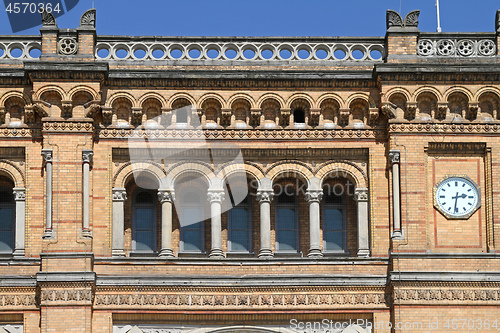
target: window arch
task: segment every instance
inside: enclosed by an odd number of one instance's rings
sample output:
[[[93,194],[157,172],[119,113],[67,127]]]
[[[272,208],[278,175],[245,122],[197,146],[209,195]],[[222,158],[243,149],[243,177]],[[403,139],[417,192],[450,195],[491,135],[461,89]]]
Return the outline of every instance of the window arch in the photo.
[[[325,191],[322,202],[322,213],[323,235],[323,252],[347,252],[347,234],[346,211],[346,202],[344,194],[337,195],[334,191]]]
[[[156,244],[156,201],[154,192],[142,189],[138,189],[133,193],[132,226],[132,252],[156,252],[157,247]]]
[[[15,205],[13,193],[12,188],[8,187],[0,187],[0,253],[12,253],[14,249],[15,223]]]
[[[203,253],[204,251],[204,222],[203,218],[204,214],[203,209],[204,205],[202,200],[202,196],[198,193],[193,191],[189,191],[182,196],[182,199],[180,217],[180,252]]]
[[[284,252],[295,253],[299,251],[299,234],[298,221],[299,217],[298,196],[295,189],[285,187],[277,197],[276,200],[276,221],[275,225],[276,237],[276,252]]]

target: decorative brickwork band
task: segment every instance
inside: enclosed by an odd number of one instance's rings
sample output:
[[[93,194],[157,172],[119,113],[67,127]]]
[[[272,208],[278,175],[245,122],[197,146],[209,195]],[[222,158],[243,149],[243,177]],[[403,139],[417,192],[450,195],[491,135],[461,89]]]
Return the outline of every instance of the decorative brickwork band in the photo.
[[[25,192],[25,188],[14,188],[13,192],[15,203],[16,216],[15,221],[15,249],[13,255],[16,257],[24,257],[25,253],[25,206],[25,201],[26,197]]]
[[[310,247],[308,257],[322,257],[321,246],[320,219],[320,202],[323,196],[323,190],[308,190],[305,195],[305,199],[309,202],[310,232]]]
[[[159,255],[161,257],[174,257],[172,242],[172,204],[175,199],[175,194],[173,190],[169,190],[160,189],[158,192],[158,199],[161,204],[162,214],[161,219],[162,223],[161,228],[162,241],[161,248]]]
[[[222,242],[221,219],[221,206],[224,199],[225,195],[224,191],[218,190],[208,190],[208,199],[210,203],[211,209],[211,241],[212,241],[210,254],[209,255],[210,258],[223,258],[224,254],[222,250]]]
[[[125,256],[124,247],[124,202],[127,198],[125,188],[113,188],[112,192],[113,198],[113,219],[112,242],[112,256]]]
[[[43,157],[43,161],[45,166],[46,182],[46,213],[45,232],[42,238],[50,238],[53,236],[52,221],[52,190],[53,164],[52,166],[53,158],[53,153],[52,149],[42,149],[41,153]]]
[[[357,255],[360,257],[367,257],[370,255],[369,238],[369,215],[368,192],[368,188],[356,188],[355,191],[354,198],[357,202],[358,228],[358,251]]]
[[[270,204],[273,198],[274,194],[274,190],[263,190],[259,189],[257,192],[257,199],[260,204],[260,229],[261,247],[258,256],[260,258],[266,258],[273,257],[273,253],[271,249],[271,213]]]

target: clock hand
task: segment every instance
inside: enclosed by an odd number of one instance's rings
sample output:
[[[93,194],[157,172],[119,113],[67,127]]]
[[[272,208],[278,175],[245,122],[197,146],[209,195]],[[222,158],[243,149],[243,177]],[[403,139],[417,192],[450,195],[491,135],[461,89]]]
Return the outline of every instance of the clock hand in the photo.
[[[458,192],[457,192],[455,197],[452,197],[452,199],[455,199],[454,214],[457,210],[457,202],[459,197]]]

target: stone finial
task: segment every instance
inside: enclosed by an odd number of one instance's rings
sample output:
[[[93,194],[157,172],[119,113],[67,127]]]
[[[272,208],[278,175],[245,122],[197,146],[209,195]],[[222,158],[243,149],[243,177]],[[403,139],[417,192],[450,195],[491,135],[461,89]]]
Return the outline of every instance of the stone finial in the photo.
[[[92,9],[90,9],[83,13],[80,19],[80,27],[93,28],[95,29],[96,25],[96,9],[94,8]]]
[[[53,14],[48,12],[44,9],[43,8],[41,12],[42,20],[42,26],[47,27],[53,27],[57,28],[57,25],[55,17]]]
[[[408,13],[403,20],[400,14],[393,10],[387,10],[386,19],[387,29],[394,27],[404,28],[407,27],[411,27],[418,28],[418,18],[421,10],[415,10]]]

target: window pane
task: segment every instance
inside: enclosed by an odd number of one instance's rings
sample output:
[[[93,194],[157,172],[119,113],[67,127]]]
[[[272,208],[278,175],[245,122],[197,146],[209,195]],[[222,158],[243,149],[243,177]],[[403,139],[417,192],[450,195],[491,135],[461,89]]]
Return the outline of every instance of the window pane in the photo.
[[[245,209],[238,208],[234,208],[230,211],[231,213],[231,227],[233,230],[236,229],[248,229],[248,211]]]
[[[187,229],[183,230],[183,243],[184,251],[202,252],[201,245],[201,230],[193,229]]]
[[[292,208],[280,208],[278,211],[279,220],[279,224],[278,226],[280,230],[289,229],[287,230],[294,229],[295,229],[295,210]]]
[[[296,250],[296,232],[295,230],[287,231],[279,230],[278,233],[279,250],[281,251]]]
[[[326,250],[331,251],[342,251],[344,250],[343,237],[343,232],[335,231],[326,231],[325,233],[324,231],[325,244]]]
[[[13,232],[13,223],[14,221],[13,216],[13,212],[14,212],[13,208],[0,208],[0,230],[2,233],[9,232]]]
[[[342,230],[343,228],[343,217],[342,210],[340,209],[336,209],[326,208],[325,210],[324,227],[325,230]]]
[[[152,230],[153,228],[153,209],[151,208],[136,208],[135,213],[136,213],[135,220],[136,226],[136,230]]]
[[[232,230],[231,235],[231,250],[234,251],[242,251],[249,252],[248,245],[248,231],[246,230]]]
[[[136,231],[136,250],[139,251],[153,251],[153,232],[151,231]]]
[[[181,221],[181,226],[186,227],[190,227],[191,229],[191,225],[198,223],[201,221],[201,212],[199,208],[184,208],[183,211],[183,218]]]

